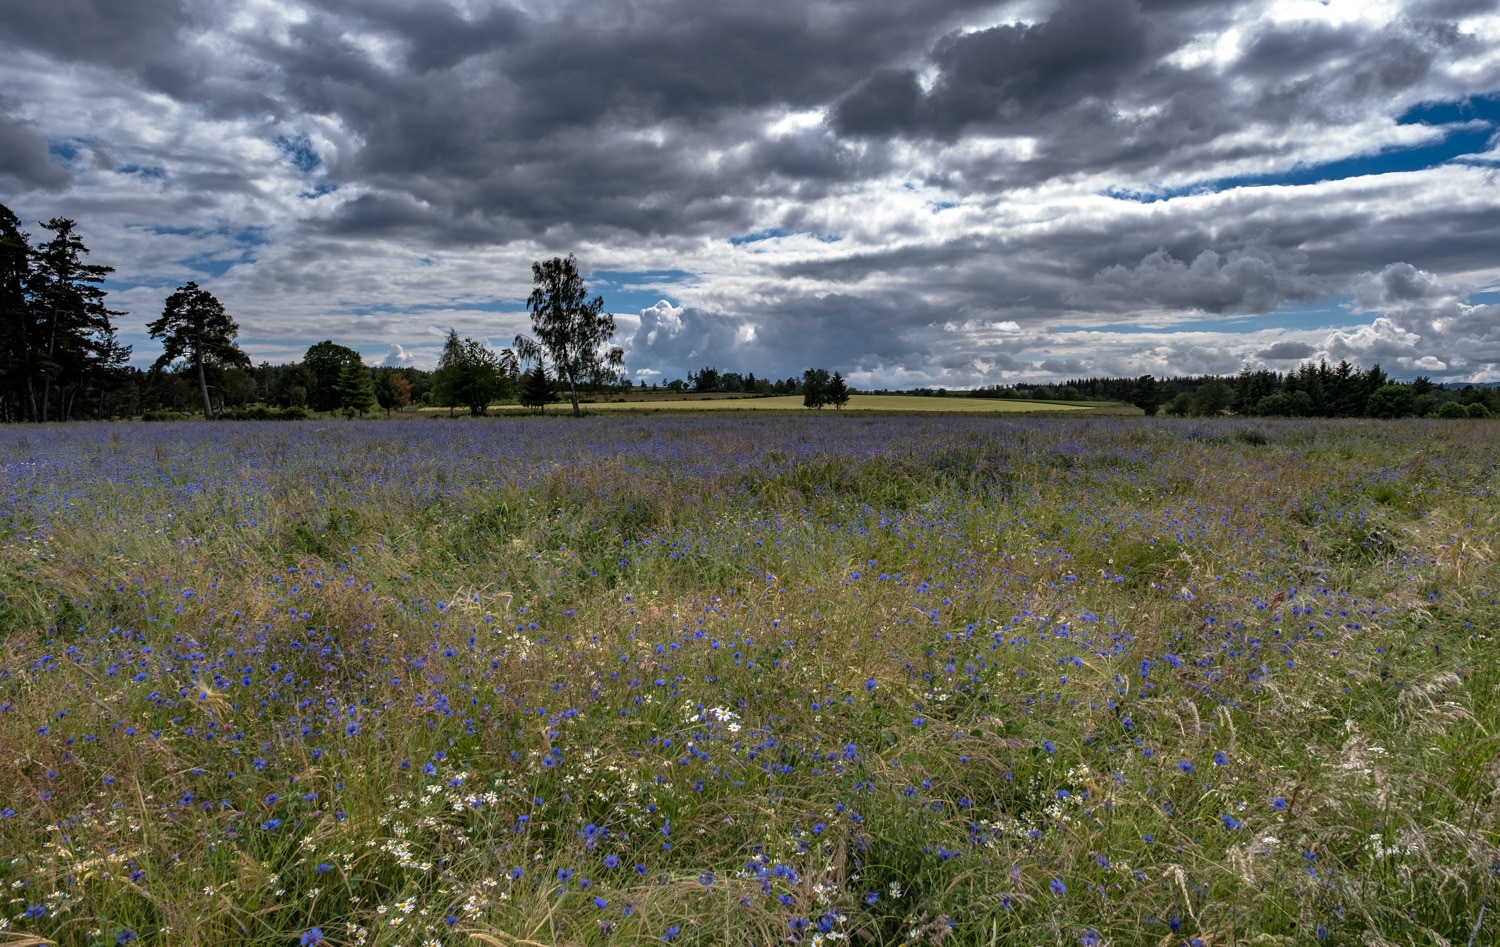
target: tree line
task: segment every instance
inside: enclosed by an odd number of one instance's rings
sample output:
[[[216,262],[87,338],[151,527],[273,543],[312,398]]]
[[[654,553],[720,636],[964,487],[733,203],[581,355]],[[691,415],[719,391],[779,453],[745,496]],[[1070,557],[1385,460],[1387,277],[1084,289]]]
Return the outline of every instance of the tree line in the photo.
[[[1500,389],[1470,385],[1446,386],[1423,376],[1406,383],[1390,379],[1378,364],[1364,370],[1344,359],[1336,365],[1306,363],[1287,373],[1246,368],[1235,375],[1182,376],[1160,379],[1154,376],[1077,378],[1058,385],[1034,384],[997,385],[953,392],[940,389],[913,389],[909,394],[1018,400],[1125,402],[1139,407],[1147,414],[1202,417],[1222,415],[1298,417],[1487,417],[1500,414]]]
[[[512,346],[498,351],[451,329],[435,372],[406,368],[368,368],[355,350],[328,340],[310,346],[300,363],[255,366],[236,342],[239,326],[212,292],[190,281],[167,296],[161,316],[146,326],[164,350],[147,371],[128,365],[132,347],[119,343],[114,320],[125,313],[108,309],[103,284],[114,268],[86,261],[89,253],[72,219],[54,218],[40,225],[52,236],[36,245],[10,208],[0,205],[0,420],[36,422],[161,415],[198,410],[204,415],[299,417],[311,411],[363,414],[379,407],[389,412],[418,400],[483,415],[491,403],[514,396],[537,411],[568,393],[574,414],[580,413],[580,390],[619,383],[623,367],[623,350],[610,344],[615,325],[600,296],[590,297],[572,255],[533,263],[533,290],[527,301],[534,335],[517,335]]]

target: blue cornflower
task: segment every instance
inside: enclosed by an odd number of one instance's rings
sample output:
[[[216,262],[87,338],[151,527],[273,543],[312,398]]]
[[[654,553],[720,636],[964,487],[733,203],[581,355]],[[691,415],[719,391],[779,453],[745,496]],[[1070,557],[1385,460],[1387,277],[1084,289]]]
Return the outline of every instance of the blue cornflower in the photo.
[[[1055,747],[1051,740],[1045,740],[1042,745],[1044,751],[1050,755],[1055,752]]]
[[[879,901],[879,893],[871,891],[866,893],[864,897],[865,904],[872,905]]]
[[[1215,751],[1213,758],[1215,765],[1220,766],[1227,766],[1229,762],[1227,755],[1222,751]]]
[[[1055,877],[1049,884],[1050,890],[1055,894],[1062,894],[1068,890],[1060,877]]]
[[[670,942],[676,939],[680,932],[680,925],[673,924],[662,934],[660,939],[664,942]]]
[[[593,900],[593,903],[596,908],[601,910],[608,907],[608,903],[605,898],[596,896]]]
[[[34,904],[27,907],[23,914],[26,919],[38,919],[44,917],[46,913],[46,909],[44,905],[38,904]]]
[[[865,683],[865,689],[867,693],[872,692],[876,688],[877,684],[876,680],[870,677]]]
[[[1179,763],[1179,769],[1185,773],[1191,773],[1195,771],[1194,765],[1189,760],[1184,760]]]
[[[1242,824],[1239,820],[1232,815],[1226,813],[1221,816],[1221,821],[1226,829],[1234,830],[1240,828]]]
[[[325,943],[325,936],[320,928],[314,927],[301,934],[300,943],[303,947],[312,947],[312,945],[319,945]]]
[[[613,854],[605,855],[604,862],[604,866],[608,869],[617,869],[620,863],[619,857]]]
[[[1080,938],[1081,947],[1097,947],[1101,942],[1099,935],[1092,929],[1087,929]]]
[[[715,878],[711,872],[704,872],[698,876],[699,883],[705,887],[709,887],[713,885]]]
[[[1288,804],[1284,797],[1277,796],[1272,799],[1271,804],[1272,808],[1279,811],[1285,810]]]
[[[561,868],[556,871],[556,876],[558,880],[565,883],[571,879],[573,875],[572,870],[567,868]]]
[[[522,875],[524,871],[519,867],[513,867],[508,873],[508,878],[511,880],[519,879]]]
[[[276,818],[271,818],[262,823],[260,827],[263,830],[268,831],[272,831],[276,829],[281,825],[281,821]]]

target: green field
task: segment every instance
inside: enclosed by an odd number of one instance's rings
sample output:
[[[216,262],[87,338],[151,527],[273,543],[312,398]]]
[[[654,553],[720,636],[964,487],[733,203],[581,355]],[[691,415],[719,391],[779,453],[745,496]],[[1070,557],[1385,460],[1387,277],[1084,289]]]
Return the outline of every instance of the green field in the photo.
[[[1059,947],[1353,947],[1500,943],[1500,670],[1495,637],[1500,624],[1500,422],[1179,420],[1088,416],[848,415],[801,410],[789,415],[693,412],[432,420],[33,425],[0,432],[0,945],[661,945],[1009,945]]]
[[[1096,411],[1106,405],[1099,403],[1081,403],[1039,402],[970,398],[961,396],[933,397],[906,395],[868,395],[854,394],[843,411],[908,413],[927,412],[973,414]],[[596,401],[583,406],[586,411],[790,411],[807,412],[800,395],[759,398],[708,398],[689,395],[674,399],[611,401]],[[566,398],[548,411],[569,410]],[[840,413],[830,407],[818,409],[827,414]],[[506,409],[491,408],[491,412]]]

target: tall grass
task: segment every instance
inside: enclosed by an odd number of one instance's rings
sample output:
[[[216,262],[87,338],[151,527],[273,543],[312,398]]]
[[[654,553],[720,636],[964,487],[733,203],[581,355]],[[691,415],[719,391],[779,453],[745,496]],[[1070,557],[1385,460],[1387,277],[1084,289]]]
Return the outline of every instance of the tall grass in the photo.
[[[0,431],[0,926],[19,943],[491,944],[636,943],[1414,944],[1495,942],[1500,669],[1495,661],[1497,460],[1493,427],[1439,422],[1259,423],[1098,419],[641,417],[634,418],[69,427]]]

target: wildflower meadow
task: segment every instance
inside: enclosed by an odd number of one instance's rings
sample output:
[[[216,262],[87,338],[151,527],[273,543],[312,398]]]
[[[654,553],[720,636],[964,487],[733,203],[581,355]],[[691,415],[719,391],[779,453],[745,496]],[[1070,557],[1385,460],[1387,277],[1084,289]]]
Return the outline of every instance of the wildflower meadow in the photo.
[[[1492,422],[1163,420],[1107,417],[693,416],[73,425],[0,432],[0,944],[513,945],[566,944],[1401,945],[1499,942],[1500,663],[1496,659],[1500,452]]]

